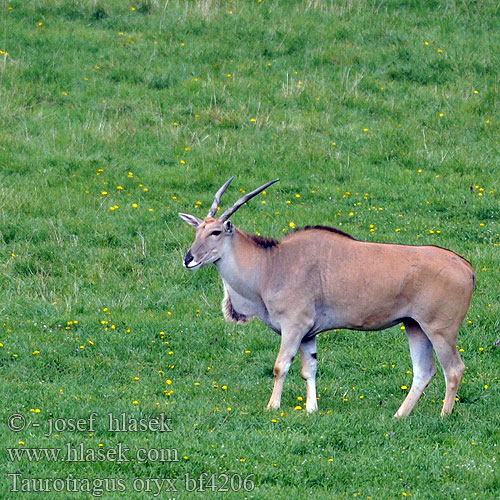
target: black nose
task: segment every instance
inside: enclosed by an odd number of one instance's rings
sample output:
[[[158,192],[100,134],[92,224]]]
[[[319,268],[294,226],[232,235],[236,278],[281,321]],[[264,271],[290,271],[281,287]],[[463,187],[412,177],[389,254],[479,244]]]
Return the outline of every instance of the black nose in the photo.
[[[184,266],[187,267],[188,267],[189,263],[193,261],[193,257],[190,250],[189,250],[184,259]]]

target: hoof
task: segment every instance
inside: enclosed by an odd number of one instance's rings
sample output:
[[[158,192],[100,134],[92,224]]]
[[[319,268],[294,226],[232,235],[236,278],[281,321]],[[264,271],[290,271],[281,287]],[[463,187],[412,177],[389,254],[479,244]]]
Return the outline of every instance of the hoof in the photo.
[[[269,402],[267,406],[266,407],[267,410],[273,410],[281,408],[279,403],[277,404],[273,402]]]

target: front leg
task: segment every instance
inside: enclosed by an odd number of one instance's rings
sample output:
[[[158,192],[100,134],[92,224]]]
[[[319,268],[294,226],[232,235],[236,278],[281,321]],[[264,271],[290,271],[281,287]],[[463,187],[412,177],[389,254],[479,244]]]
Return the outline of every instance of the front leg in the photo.
[[[298,350],[302,340],[311,327],[311,325],[300,327],[294,325],[289,327],[282,328],[282,332],[280,350],[275,363],[273,372],[275,376],[274,388],[271,397],[267,406],[268,409],[276,409],[280,407],[284,382],[292,362]]]
[[[300,345],[301,361],[302,365],[301,374],[302,378],[306,381],[306,409],[308,413],[310,413],[318,410],[318,407],[316,395],[316,384],[317,362],[317,354],[316,337],[311,338],[313,339],[303,340]]]

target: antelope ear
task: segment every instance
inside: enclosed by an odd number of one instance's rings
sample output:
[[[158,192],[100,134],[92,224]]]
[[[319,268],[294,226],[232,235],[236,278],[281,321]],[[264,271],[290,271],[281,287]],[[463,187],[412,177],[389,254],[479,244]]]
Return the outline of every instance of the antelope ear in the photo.
[[[192,227],[197,228],[202,222],[202,220],[194,216],[189,214],[179,213],[179,217]]]
[[[224,221],[223,226],[224,224],[225,233],[229,235],[233,234],[234,232],[234,226],[230,220],[226,220],[228,221]]]

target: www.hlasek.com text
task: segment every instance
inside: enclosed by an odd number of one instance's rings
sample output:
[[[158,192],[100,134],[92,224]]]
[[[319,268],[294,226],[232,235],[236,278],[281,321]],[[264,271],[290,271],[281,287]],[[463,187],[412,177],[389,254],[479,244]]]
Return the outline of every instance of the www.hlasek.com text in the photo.
[[[117,463],[136,462],[140,463],[147,462],[156,462],[160,463],[179,462],[179,453],[177,449],[173,448],[140,448],[133,450],[121,443],[109,448],[99,447],[95,448],[87,447],[82,443],[77,444],[67,443],[63,447],[45,448],[34,448],[22,447],[6,448],[10,462],[21,462],[25,461],[32,462],[110,462]]]

